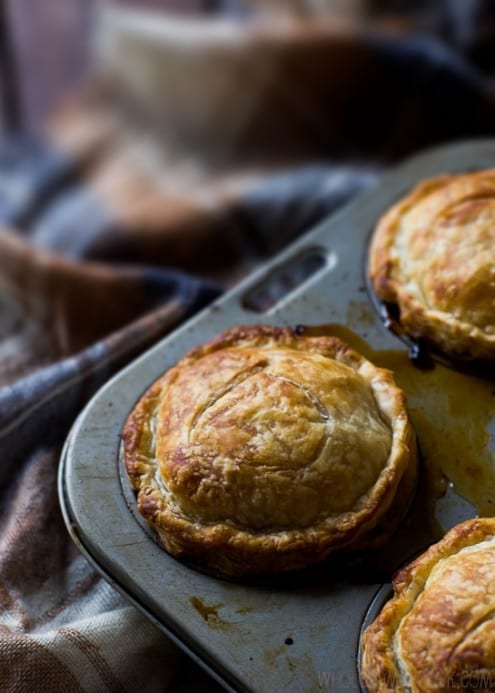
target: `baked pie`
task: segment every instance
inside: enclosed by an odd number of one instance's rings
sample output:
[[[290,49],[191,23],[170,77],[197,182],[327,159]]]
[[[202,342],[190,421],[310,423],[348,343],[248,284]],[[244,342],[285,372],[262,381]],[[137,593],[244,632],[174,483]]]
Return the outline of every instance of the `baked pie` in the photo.
[[[374,546],[391,534],[406,510],[414,490],[417,464],[415,437],[407,415],[404,395],[395,385],[390,371],[376,367],[334,336],[301,336],[291,329],[261,326],[233,327],[206,344],[193,349],[151,386],[132,411],[123,430],[123,458],[140,510],[168,552],[228,575],[274,572],[297,569],[319,562],[336,550]]]
[[[429,548],[423,555],[397,574],[393,582],[394,595],[371,626],[364,633],[361,644],[362,655],[361,672],[362,681],[369,693],[449,691],[453,690],[486,691],[495,689],[495,518],[479,518],[457,525],[438,543]]]
[[[495,360],[495,169],[459,175],[444,175],[424,181],[396,204],[380,219],[370,245],[369,272],[374,290],[381,301],[398,306],[400,325],[409,336],[425,340],[438,350],[455,359]]]

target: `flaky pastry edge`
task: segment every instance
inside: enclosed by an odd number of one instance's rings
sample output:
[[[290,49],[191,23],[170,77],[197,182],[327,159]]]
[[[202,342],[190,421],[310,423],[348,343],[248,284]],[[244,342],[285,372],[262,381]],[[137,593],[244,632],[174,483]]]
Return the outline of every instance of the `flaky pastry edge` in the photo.
[[[231,576],[253,573],[271,573],[303,568],[322,561],[332,552],[343,549],[371,547],[383,543],[393,531],[407,510],[415,488],[417,473],[417,451],[415,434],[408,418],[404,393],[395,385],[391,371],[375,366],[335,336],[305,337],[288,328],[280,328],[263,325],[251,325],[231,328],[205,344],[190,351],[151,386],[140,399],[128,418],[122,431],[123,446],[122,457],[132,487],[137,493],[138,509],[156,533],[161,544],[171,554]],[[162,480],[157,482],[157,463],[153,455],[153,420],[160,403],[161,391],[176,378],[180,369],[213,352],[235,346],[260,346],[271,343],[277,346],[311,351],[334,358],[357,370],[363,369],[374,385],[373,390],[381,415],[386,415],[392,431],[392,449],[386,465],[359,511],[344,513],[336,518],[328,518],[309,528],[269,533],[248,530],[226,522],[199,525],[173,509]]]

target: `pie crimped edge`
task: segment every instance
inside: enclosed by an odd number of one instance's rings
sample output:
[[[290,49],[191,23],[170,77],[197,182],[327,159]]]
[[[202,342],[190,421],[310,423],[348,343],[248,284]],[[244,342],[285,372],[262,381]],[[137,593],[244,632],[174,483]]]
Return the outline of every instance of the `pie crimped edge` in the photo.
[[[404,393],[395,385],[391,371],[376,367],[336,337],[328,336],[308,337],[299,335],[294,330],[263,325],[232,327],[202,346],[194,348],[152,385],[139,401],[128,418],[123,429],[123,459],[132,487],[137,493],[138,509],[157,534],[160,542],[169,553],[226,575],[234,576],[252,573],[270,573],[303,568],[323,560],[332,552],[343,549],[361,549],[383,543],[406,512],[415,488],[417,472],[417,455],[415,435],[408,418]],[[382,417],[387,421],[392,434],[390,456],[369,492],[359,499],[356,510],[325,518],[308,527],[273,531],[241,526],[229,521],[203,523],[194,517],[188,517],[174,501],[173,496],[161,477],[156,452],[157,432],[160,406],[168,390],[182,372],[212,354],[243,348],[264,350],[274,348],[290,349],[293,354],[317,354],[345,365],[362,375],[370,384]]]

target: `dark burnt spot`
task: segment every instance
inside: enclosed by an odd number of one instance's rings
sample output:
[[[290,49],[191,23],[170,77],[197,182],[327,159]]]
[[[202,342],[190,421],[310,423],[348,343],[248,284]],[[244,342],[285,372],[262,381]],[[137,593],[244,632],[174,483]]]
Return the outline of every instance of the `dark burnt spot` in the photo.
[[[400,310],[398,305],[394,303],[387,302],[381,304],[380,309],[380,315],[386,326],[390,329],[399,324],[400,320]]]
[[[287,637],[284,642],[286,644],[284,645],[290,646],[292,645],[294,641],[293,640],[291,637]]]
[[[413,365],[417,368],[423,370],[430,370],[434,368],[435,363],[430,351],[426,343],[420,340],[416,340],[410,347],[409,352],[409,357]]]

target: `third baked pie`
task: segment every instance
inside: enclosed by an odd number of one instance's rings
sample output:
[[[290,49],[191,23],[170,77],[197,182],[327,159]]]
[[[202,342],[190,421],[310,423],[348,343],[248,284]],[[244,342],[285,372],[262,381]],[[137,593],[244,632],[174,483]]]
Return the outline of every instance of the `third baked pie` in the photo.
[[[472,173],[441,176],[424,181],[390,209],[380,220],[370,246],[369,271],[374,290],[379,298],[398,307],[400,324],[411,337],[424,339],[449,356],[462,359],[495,360],[495,169]]]
[[[362,639],[362,679],[369,693],[425,693],[457,690],[474,691],[486,691],[495,689],[495,518],[479,518],[457,525],[443,539],[396,576],[393,583],[395,595],[385,606],[375,622],[366,630]]]
[[[376,367],[334,336],[304,337],[291,330],[266,326],[234,327],[206,344],[192,350],[150,387],[129,416],[123,431],[125,464],[133,487],[137,492],[139,508],[169,552],[230,575],[288,570],[316,563],[338,549],[372,546],[391,533],[406,510],[414,488],[416,473],[416,449],[414,435],[407,415],[403,393],[395,385],[390,372]]]

